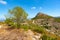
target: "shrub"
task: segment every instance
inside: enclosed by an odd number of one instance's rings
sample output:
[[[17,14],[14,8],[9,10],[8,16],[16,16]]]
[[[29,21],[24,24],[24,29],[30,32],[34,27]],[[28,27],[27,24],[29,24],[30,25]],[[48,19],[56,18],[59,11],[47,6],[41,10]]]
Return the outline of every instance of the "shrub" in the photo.
[[[30,27],[29,28],[33,31],[40,33],[44,33],[44,28],[40,26],[34,24],[30,24]]]
[[[55,38],[53,38],[44,34],[42,37],[42,40],[58,40]]]
[[[29,28],[27,25],[21,25],[20,28],[22,28],[27,31]]]

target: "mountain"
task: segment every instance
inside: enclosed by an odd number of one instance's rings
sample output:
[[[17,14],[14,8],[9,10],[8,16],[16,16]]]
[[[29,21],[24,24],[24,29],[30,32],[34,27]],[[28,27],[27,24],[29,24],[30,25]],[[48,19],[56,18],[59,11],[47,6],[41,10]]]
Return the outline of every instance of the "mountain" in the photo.
[[[55,17],[42,13],[39,12],[34,18],[31,19],[35,22],[34,23],[40,26],[43,26],[45,28],[58,35],[60,35],[60,17]]]
[[[33,19],[46,19],[53,18],[53,17],[43,13],[39,12]]]

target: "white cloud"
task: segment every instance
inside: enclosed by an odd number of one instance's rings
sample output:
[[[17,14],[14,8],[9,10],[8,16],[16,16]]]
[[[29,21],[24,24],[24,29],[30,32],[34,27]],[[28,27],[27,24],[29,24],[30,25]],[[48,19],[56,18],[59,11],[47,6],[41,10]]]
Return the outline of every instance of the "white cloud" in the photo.
[[[31,9],[36,9],[36,7],[32,7]]]
[[[0,0],[0,4],[5,4],[3,5],[7,4],[7,2],[2,0]]]

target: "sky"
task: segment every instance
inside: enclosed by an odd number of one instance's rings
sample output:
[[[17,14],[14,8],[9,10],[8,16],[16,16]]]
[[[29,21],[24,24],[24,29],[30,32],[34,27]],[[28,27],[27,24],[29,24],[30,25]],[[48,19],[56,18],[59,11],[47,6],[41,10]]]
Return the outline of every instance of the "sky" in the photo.
[[[44,13],[55,17],[60,16],[60,0],[0,0],[0,19],[5,19],[5,15],[8,14],[8,10],[11,9],[12,9],[17,6],[19,6],[23,8],[28,14],[29,15],[28,18],[32,18],[35,17],[38,12],[43,12]]]

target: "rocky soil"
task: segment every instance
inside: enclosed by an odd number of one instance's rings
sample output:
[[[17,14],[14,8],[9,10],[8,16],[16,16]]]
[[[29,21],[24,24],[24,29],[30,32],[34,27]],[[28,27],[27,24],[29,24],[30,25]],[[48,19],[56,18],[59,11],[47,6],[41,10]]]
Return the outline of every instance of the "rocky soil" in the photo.
[[[10,30],[0,29],[0,40],[39,40],[41,36],[41,34],[37,33],[33,33],[31,30],[25,31],[22,29],[14,29]]]

